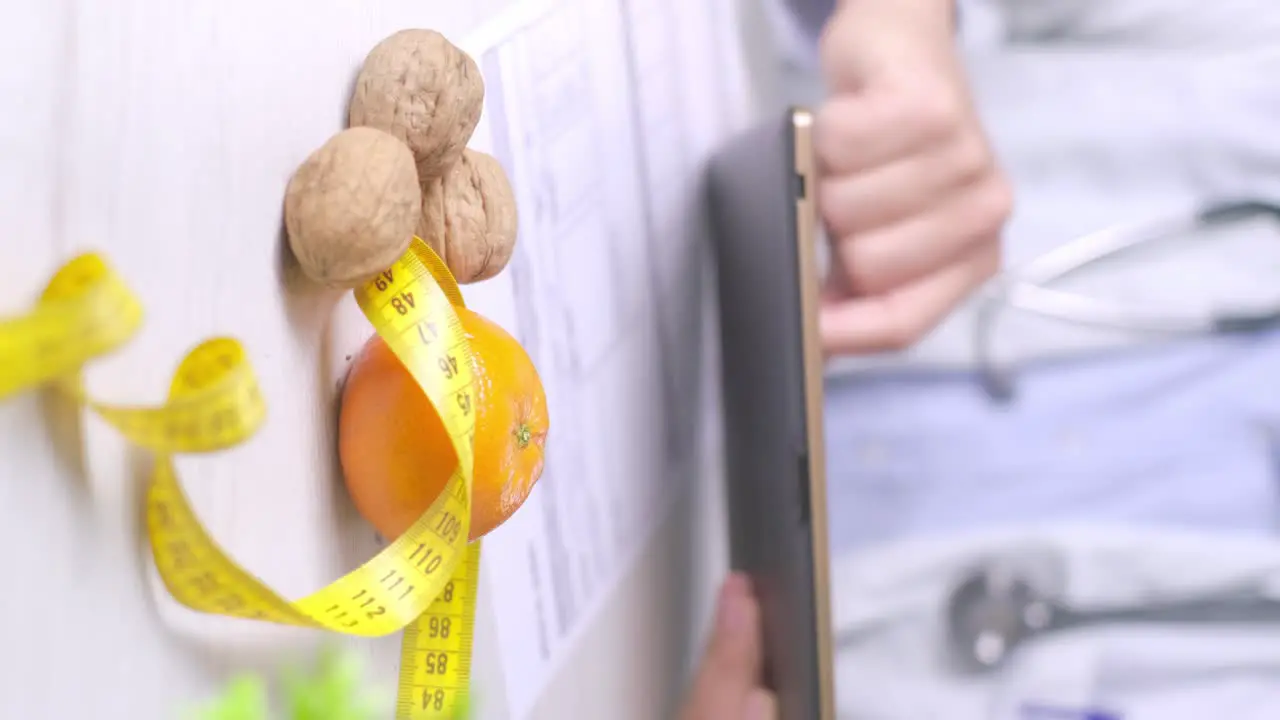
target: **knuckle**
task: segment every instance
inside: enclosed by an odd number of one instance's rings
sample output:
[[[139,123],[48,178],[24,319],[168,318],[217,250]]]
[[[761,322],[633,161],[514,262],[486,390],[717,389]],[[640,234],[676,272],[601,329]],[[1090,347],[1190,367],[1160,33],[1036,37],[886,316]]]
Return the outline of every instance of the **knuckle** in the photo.
[[[942,88],[932,87],[913,93],[907,97],[899,111],[903,115],[902,121],[912,127],[924,138],[931,140],[940,140],[954,135],[962,125],[964,116],[963,103],[955,92]]]
[[[892,289],[893,279],[886,276],[881,263],[858,243],[846,241],[841,256],[845,274],[851,288],[858,294],[868,296],[882,295]]]
[[[987,145],[980,136],[975,133],[971,133],[955,143],[952,160],[954,171],[957,177],[962,181],[969,182],[983,178],[991,174],[994,167],[994,159]]]
[[[827,230],[835,235],[843,235],[852,231],[853,220],[851,209],[847,207],[848,203],[843,202],[836,186],[829,182],[822,182],[818,184],[816,200],[819,214]]]
[[[898,288],[902,281],[896,277],[891,277],[880,271],[864,271],[859,274],[859,282],[855,285],[863,294],[875,296],[877,295],[886,296]]]
[[[882,337],[882,344],[885,350],[894,351],[903,351],[908,349],[920,340],[925,333],[925,324],[922,319],[907,312],[904,306],[895,304],[890,306],[893,311]]]
[[[820,162],[838,165],[845,149],[857,141],[851,137],[850,123],[846,122],[843,106],[837,99],[824,103],[814,115],[814,150]]]
[[[1000,242],[990,244],[976,259],[973,265],[973,280],[972,285],[976,288],[999,274],[1002,264],[1002,247]]]
[[[989,233],[998,232],[1004,225],[1012,213],[1014,200],[1011,184],[1001,175],[995,175],[984,183],[981,191],[977,196],[974,209],[976,221],[981,231]]]

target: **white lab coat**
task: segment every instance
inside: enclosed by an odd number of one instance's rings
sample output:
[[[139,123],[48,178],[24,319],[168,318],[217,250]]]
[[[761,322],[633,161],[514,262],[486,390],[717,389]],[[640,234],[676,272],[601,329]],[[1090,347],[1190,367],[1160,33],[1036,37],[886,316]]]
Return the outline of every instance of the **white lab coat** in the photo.
[[[986,676],[959,675],[945,661],[942,613],[948,588],[967,567],[990,555],[1024,555],[1053,597],[1071,605],[1132,604],[1215,591],[1252,578],[1280,599],[1280,545],[1271,537],[1160,529],[1158,522],[1145,528],[1043,524],[1028,528],[910,536],[839,554],[833,568],[836,633],[844,639],[837,656],[840,717],[849,720],[1272,720],[1280,715],[1280,622],[1242,627],[1098,627],[1037,639],[1020,649],[1005,668]],[[1016,193],[1016,211],[1005,235],[1006,264],[1014,267],[1082,233],[1210,199],[1246,195],[1280,202],[1280,2],[1269,0],[962,0],[966,55],[978,108]],[[1273,225],[1255,225],[1223,233],[1207,233],[1085,273],[1064,287],[1174,311],[1280,303],[1280,234]],[[995,344],[1003,361],[1032,361],[1165,340],[1157,337],[1065,325],[1010,314]],[[846,361],[833,375],[875,366],[963,369],[973,365],[972,301],[906,354]],[[812,33],[787,14],[784,5],[825,0],[766,0],[784,54],[781,102],[813,104],[821,100]],[[886,395],[887,408],[862,407],[860,413],[891,413],[902,408]],[[1260,397],[1280,394],[1279,364],[1276,387],[1258,387]],[[828,444],[857,440],[828,437]]]
[[[837,629],[837,691],[841,720],[1165,720],[1274,720],[1280,713],[1280,601],[1275,624],[1146,626],[1135,624],[1092,627],[1033,639],[1018,648],[999,672],[967,675],[954,670],[946,654],[944,610],[950,590],[967,569],[992,560],[1012,560],[1027,568],[1034,583],[1052,598],[1077,609],[1138,605],[1151,601],[1229,593],[1245,584],[1257,584],[1258,591],[1280,599],[1280,545],[1265,539],[1126,528],[1065,527],[1017,529],[930,541],[905,542],[845,555],[834,565],[834,623]]]

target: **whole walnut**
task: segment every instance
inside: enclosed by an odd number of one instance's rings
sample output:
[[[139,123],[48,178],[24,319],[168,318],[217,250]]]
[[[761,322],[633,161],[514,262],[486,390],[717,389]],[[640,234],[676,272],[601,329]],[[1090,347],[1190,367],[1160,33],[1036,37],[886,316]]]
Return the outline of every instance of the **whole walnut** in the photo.
[[[352,128],[336,134],[308,157],[293,175],[286,189],[284,213],[289,245],[306,275],[329,286],[356,287],[388,267],[407,250],[421,216],[420,185],[412,153],[402,141],[374,128]]]
[[[409,29],[397,32],[378,43],[368,54],[358,75],[349,109],[349,125],[377,127],[403,140],[413,151],[422,181],[439,176],[458,159],[476,127],[483,107],[484,83],[478,67],[472,58],[435,30]]]
[[[467,148],[457,163],[441,177],[423,184],[422,216],[416,233],[442,257],[459,283],[473,283],[491,278],[503,270],[512,256],[517,236],[517,214],[514,193],[503,168],[493,156]]]

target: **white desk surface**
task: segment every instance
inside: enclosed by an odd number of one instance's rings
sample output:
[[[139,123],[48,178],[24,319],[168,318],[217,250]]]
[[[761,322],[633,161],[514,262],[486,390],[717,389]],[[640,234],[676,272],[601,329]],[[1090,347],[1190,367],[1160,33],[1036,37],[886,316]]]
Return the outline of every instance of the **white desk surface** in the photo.
[[[111,401],[157,402],[179,357],[196,342],[215,334],[233,334],[248,346],[271,410],[268,425],[246,445],[214,457],[181,459],[179,473],[202,518],[227,551],[286,595],[301,596],[353,566],[375,550],[373,534],[351,509],[336,472],[333,433],[335,392],[349,357],[369,331],[351,300],[308,286],[289,271],[280,232],[282,190],[297,162],[343,125],[346,92],[360,58],[378,39],[401,27],[434,27],[453,37],[485,38],[482,21],[521,0],[342,2],[335,0],[232,0],[216,3],[42,1],[11,5],[0,30],[0,313],[23,309],[59,263],[83,248],[101,249],[146,303],[146,327],[125,349],[89,368],[88,389]],[[0,553],[7,576],[0,598],[0,634],[9,663],[0,675],[0,716],[16,718],[172,718],[180,706],[216,691],[234,670],[274,667],[317,644],[315,633],[193,615],[157,590],[139,528],[137,494],[148,464],[93,417],[69,413],[54,400],[27,394],[0,405]],[[617,584],[536,706],[535,717],[653,720],[668,713],[706,619],[712,587],[724,566],[723,529],[713,431],[692,482],[630,571]],[[487,718],[507,717],[491,596],[482,596],[476,670]],[[497,282],[469,290],[469,302],[504,323],[512,316],[510,288]],[[368,655],[375,676],[390,683],[395,676],[397,638],[352,643]]]

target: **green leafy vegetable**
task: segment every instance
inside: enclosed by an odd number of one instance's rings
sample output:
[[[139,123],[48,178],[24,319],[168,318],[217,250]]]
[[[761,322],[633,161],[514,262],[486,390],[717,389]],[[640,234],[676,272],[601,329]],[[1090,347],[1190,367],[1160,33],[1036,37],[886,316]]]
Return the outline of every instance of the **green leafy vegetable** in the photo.
[[[371,687],[364,679],[363,665],[358,657],[334,648],[329,648],[322,652],[311,672],[287,671],[281,679],[286,720],[383,720],[392,714],[382,689]],[[278,716],[271,711],[267,679],[252,675],[241,675],[232,679],[222,695],[186,714],[186,720],[269,720]],[[473,720],[474,706],[464,698],[455,714],[455,720]]]
[[[259,677],[244,675],[233,679],[221,697],[197,709],[188,716],[193,720],[265,720],[269,719],[268,694],[266,682]]]
[[[287,716],[291,720],[380,720],[388,716],[389,710],[374,691],[363,685],[363,666],[355,656],[330,650],[321,654],[315,674],[309,677],[291,673],[285,679]]]

